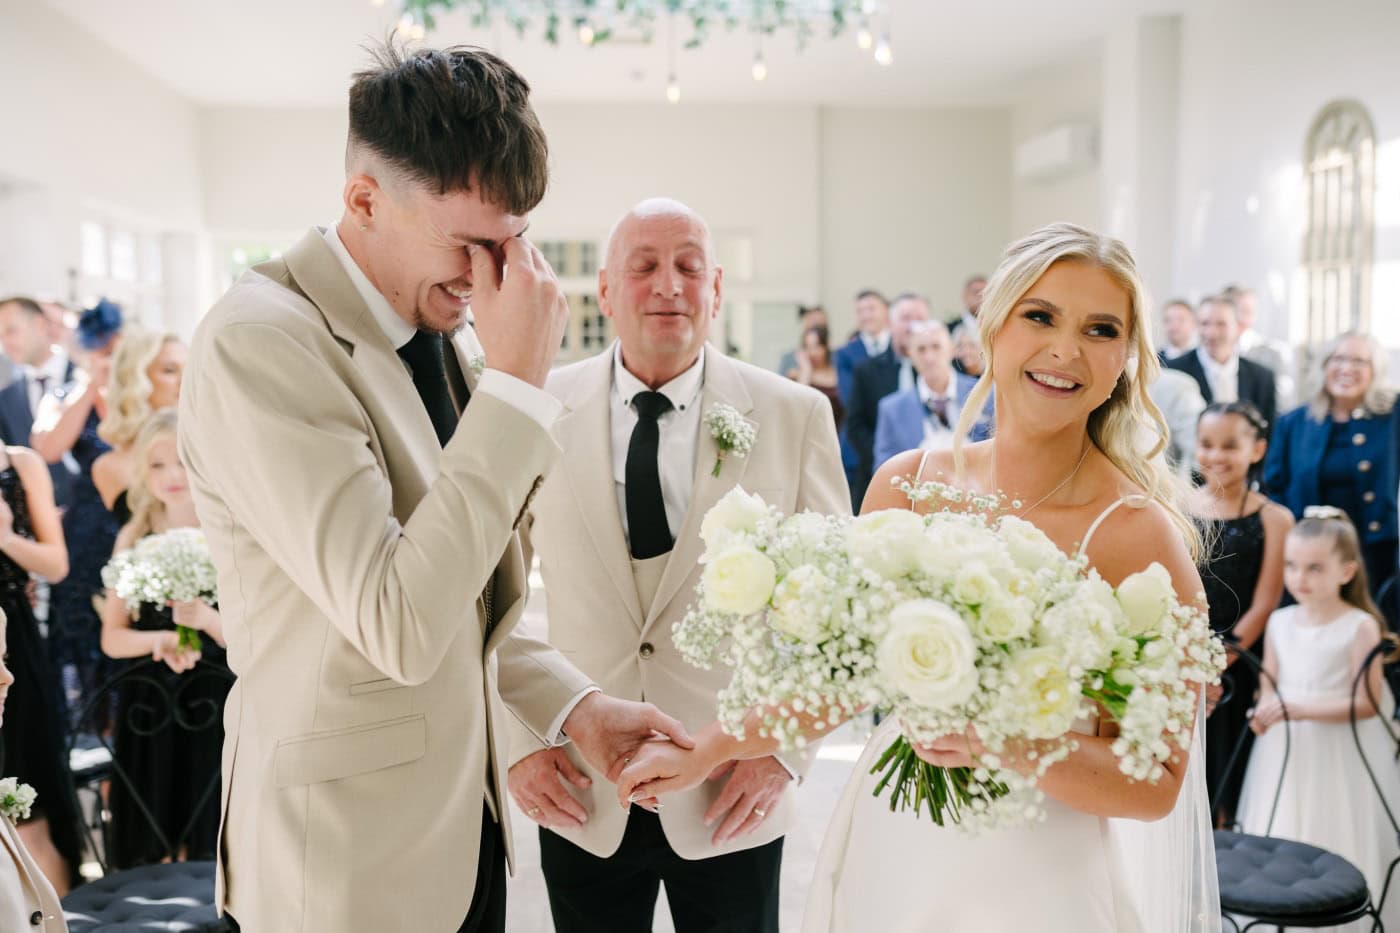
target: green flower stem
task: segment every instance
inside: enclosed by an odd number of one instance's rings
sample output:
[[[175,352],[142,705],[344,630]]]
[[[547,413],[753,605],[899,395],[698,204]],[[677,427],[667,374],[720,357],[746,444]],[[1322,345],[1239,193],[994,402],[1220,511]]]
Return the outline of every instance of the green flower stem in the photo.
[[[197,630],[184,626],[177,626],[178,640],[179,647],[183,650],[190,650],[198,652],[202,652],[202,639]]]
[[[724,459],[722,454],[717,457],[712,472],[712,477],[718,477],[721,475],[721,471]]]
[[[947,823],[960,824],[965,809],[975,797],[995,799],[1008,794],[1009,788],[1003,783],[994,781],[980,782],[970,768],[944,768],[931,765],[919,758],[906,738],[899,736],[890,744],[871,767],[870,774],[880,776],[872,794],[877,797],[890,787],[889,807],[892,813],[912,809],[917,817],[925,808],[933,822],[940,827]]]

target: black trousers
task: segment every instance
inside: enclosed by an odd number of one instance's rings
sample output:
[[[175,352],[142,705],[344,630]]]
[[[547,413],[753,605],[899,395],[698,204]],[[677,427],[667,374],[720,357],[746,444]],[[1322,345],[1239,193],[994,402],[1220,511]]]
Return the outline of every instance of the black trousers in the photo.
[[[541,859],[556,933],[650,933],[660,884],[664,883],[676,933],[778,933],[782,839],[751,849],[701,860],[686,860],[674,853],[665,838],[658,816],[634,806],[619,850],[610,858],[599,858],[550,831],[540,830]]]
[[[476,883],[469,911],[458,933],[504,933],[506,926],[506,871],[504,849],[500,828],[491,815],[489,810],[484,807]],[[241,933],[241,928],[233,916],[225,913],[224,918],[230,933]]]

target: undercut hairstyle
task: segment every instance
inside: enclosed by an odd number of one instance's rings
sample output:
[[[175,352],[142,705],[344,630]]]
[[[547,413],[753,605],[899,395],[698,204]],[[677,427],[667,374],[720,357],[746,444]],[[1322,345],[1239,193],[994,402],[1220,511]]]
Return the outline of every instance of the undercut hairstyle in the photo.
[[[518,217],[530,212],[543,198],[548,184],[548,151],[546,137],[529,102],[529,84],[505,61],[479,47],[465,46],[411,51],[391,41],[371,49],[374,66],[355,75],[349,94],[349,133],[346,165],[352,169],[358,152],[365,149],[403,180],[419,184],[439,195],[474,190],[488,202]]]
[[[43,317],[44,313],[42,308],[37,302],[30,298],[22,296],[12,296],[14,297],[0,298],[0,306],[11,304],[16,305],[24,311],[32,315]]]

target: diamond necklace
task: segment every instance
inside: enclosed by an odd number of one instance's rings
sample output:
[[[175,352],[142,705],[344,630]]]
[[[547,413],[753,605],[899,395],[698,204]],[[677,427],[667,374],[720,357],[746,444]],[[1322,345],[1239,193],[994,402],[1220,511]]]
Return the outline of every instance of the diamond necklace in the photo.
[[[1020,512],[1017,517],[1023,518],[1048,499],[1067,485],[1075,476],[1085,461],[1092,446],[1092,442],[1086,441],[1084,450],[1073,469],[1052,489],[1027,508]],[[996,449],[993,443],[992,456],[992,471],[994,485],[996,469],[995,465]],[[1011,505],[1013,509],[1020,509],[1020,500],[1012,500]]]

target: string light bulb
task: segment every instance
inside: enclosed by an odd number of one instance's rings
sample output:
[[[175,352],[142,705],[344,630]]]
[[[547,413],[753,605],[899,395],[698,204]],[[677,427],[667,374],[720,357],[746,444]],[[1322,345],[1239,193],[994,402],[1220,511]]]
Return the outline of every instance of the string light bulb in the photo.
[[[758,82],[764,81],[769,73],[761,52],[756,52],[751,72],[754,80]]]
[[[883,66],[890,66],[893,62],[893,53],[888,36],[882,36],[874,51],[874,58],[877,63]]]
[[[863,51],[870,51],[874,44],[874,36],[867,24],[862,23],[856,34],[856,41],[859,49]]]
[[[669,103],[676,104],[680,101],[680,88],[676,76],[673,74],[668,77],[668,83],[666,89],[666,98]]]
[[[386,0],[371,0],[371,5],[375,7],[380,7],[384,6]]]
[[[593,27],[587,22],[583,22],[578,28],[578,37],[581,43],[586,46],[591,46],[594,42],[596,37],[596,33]]]

